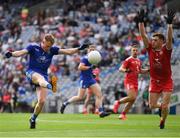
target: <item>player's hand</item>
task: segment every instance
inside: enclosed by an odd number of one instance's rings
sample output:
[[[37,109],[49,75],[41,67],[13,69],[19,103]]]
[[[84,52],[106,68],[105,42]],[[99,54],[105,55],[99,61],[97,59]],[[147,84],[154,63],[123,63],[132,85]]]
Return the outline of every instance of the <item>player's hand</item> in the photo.
[[[165,20],[166,20],[167,24],[172,24],[173,20],[175,16],[175,11],[173,10],[168,10],[168,12],[167,16],[164,16]]]
[[[143,23],[144,21],[145,13],[144,9],[140,9],[140,11],[138,11],[137,16],[138,21],[139,23]]]
[[[12,52],[9,51],[5,53],[5,57],[8,58],[12,57]]]
[[[88,46],[92,44],[90,40],[89,39],[85,39],[81,45],[79,46],[78,50],[85,50],[83,49],[90,47]]]

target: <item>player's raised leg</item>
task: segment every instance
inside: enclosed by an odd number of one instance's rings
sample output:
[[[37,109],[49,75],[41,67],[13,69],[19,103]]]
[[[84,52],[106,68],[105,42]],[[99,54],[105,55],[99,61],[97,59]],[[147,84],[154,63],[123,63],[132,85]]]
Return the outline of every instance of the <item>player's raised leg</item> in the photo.
[[[36,72],[30,70],[29,69],[26,73],[27,78],[34,84],[39,85],[41,87],[46,88],[52,90],[53,90],[52,84],[48,82],[48,76],[44,76]],[[55,82],[54,80],[56,79],[52,80]]]

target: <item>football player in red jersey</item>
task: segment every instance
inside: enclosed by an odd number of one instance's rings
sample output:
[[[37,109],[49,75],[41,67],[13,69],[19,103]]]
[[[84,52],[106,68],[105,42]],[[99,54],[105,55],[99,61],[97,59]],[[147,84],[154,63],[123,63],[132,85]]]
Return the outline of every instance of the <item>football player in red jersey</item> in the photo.
[[[170,59],[171,61],[172,45],[172,39],[173,33],[172,22],[175,16],[175,12],[171,10],[172,11],[168,11],[168,13],[165,19],[168,25],[167,26],[167,37],[166,41],[165,38],[163,34],[159,33],[154,33],[151,40],[149,40],[145,31],[144,22],[145,13],[143,9],[142,8],[138,14],[139,25],[139,29],[142,39],[147,50],[149,56],[150,70],[150,82],[149,91],[150,93],[149,98],[149,102],[150,106],[152,109],[157,108],[159,108],[160,122],[160,126],[159,124],[160,129],[164,129],[165,125],[165,123],[168,113],[168,107],[170,102],[170,98],[173,90],[173,84],[171,66]],[[158,103],[158,99],[162,96],[162,103]]]
[[[119,115],[119,119],[125,120],[126,118],[126,114],[132,106],[134,103],[138,94],[138,74],[141,73],[146,73],[150,70],[148,69],[142,69],[141,67],[142,63],[141,63],[140,59],[137,58],[138,54],[138,49],[137,45],[133,45],[131,48],[131,56],[126,59],[123,63],[119,69],[120,73],[121,72],[127,73],[126,74],[124,81],[124,85],[127,92],[127,96],[119,100],[115,101],[114,106],[114,110],[113,108],[114,113],[117,113],[120,103],[121,104],[127,103],[126,104],[120,116]]]

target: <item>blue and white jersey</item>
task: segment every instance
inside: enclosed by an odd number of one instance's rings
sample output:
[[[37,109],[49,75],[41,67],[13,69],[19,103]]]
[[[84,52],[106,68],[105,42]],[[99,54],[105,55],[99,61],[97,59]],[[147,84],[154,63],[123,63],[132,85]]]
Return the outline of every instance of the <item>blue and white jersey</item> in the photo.
[[[87,69],[89,70],[85,70],[81,71],[80,75],[80,79],[85,81],[89,81],[95,78],[93,78],[92,68]],[[87,55],[83,57],[82,56],[81,63],[84,63],[85,66],[89,66],[93,65],[88,62],[88,58]]]
[[[50,48],[51,49],[47,52],[44,51],[39,44],[33,44],[35,43],[31,44],[26,48],[28,51],[29,56],[30,54],[28,66],[28,70],[32,70],[39,73],[43,75],[47,75],[47,71],[51,63],[53,56],[58,54],[59,48],[54,46]]]

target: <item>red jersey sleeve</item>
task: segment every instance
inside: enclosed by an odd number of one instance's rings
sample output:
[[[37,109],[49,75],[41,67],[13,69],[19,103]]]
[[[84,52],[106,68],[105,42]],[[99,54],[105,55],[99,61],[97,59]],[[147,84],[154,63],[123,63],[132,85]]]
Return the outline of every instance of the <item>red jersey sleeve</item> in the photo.
[[[129,66],[129,60],[127,58],[122,64],[123,68],[128,68]]]

